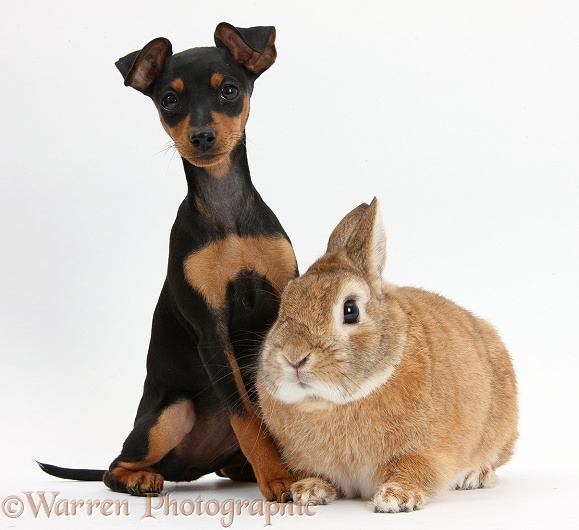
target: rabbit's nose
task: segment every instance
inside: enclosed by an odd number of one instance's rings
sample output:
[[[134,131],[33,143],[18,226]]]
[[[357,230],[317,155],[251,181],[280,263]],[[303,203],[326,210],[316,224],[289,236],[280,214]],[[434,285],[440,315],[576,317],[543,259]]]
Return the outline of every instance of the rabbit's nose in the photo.
[[[304,372],[303,368],[309,357],[309,353],[302,357],[302,358],[295,362],[291,361],[284,356],[286,361],[292,369],[292,378],[301,388],[308,386],[307,384],[308,376]]]
[[[285,361],[293,368],[297,371],[305,365],[310,355],[311,354],[306,354],[306,355],[296,362],[294,362],[290,360],[286,357],[284,356]]]
[[[306,363],[309,357],[309,354],[308,354],[296,363],[293,363],[294,367],[297,369],[298,369],[304,366]]]

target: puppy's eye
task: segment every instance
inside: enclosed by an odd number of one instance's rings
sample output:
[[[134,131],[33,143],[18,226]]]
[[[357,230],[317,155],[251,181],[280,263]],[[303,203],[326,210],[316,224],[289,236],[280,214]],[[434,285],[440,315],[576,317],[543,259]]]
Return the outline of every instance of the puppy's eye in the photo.
[[[171,111],[175,109],[177,105],[177,99],[176,95],[172,93],[167,93],[161,100],[161,104],[163,108],[167,111]]]
[[[235,99],[239,94],[239,89],[235,86],[230,84],[226,84],[222,87],[221,96],[221,97],[229,101],[231,101]]]
[[[355,301],[349,300],[344,303],[344,324],[353,324],[359,322],[359,309]]]

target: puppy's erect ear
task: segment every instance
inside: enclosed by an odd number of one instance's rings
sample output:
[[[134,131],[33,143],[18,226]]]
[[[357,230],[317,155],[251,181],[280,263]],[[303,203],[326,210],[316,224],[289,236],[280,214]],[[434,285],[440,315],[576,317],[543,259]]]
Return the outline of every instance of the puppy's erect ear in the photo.
[[[142,50],[133,52],[118,60],[115,64],[123,76],[125,81],[125,86],[129,86],[151,97],[153,85],[163,68],[166,58],[172,56],[172,46],[169,40],[161,37],[153,40],[146,45]]]
[[[247,28],[237,28],[228,23],[222,22],[217,26],[214,36],[217,47],[226,48],[235,60],[237,62],[257,77],[271,66],[275,61],[277,54],[275,46],[276,31],[274,26],[263,26]]]
[[[374,198],[370,205],[362,204],[345,216],[332,233],[329,240],[327,252],[336,252],[344,249],[350,261],[363,272],[370,284],[379,290],[382,282],[382,273],[385,265],[386,255],[386,236],[378,199]]]

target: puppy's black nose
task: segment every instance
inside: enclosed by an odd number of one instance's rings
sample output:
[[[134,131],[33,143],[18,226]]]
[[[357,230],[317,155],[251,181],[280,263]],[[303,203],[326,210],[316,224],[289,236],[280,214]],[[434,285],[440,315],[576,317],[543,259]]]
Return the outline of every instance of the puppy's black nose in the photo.
[[[202,152],[205,152],[214,146],[216,142],[216,138],[217,134],[214,130],[210,128],[201,129],[194,131],[190,134],[190,141],[194,148]]]

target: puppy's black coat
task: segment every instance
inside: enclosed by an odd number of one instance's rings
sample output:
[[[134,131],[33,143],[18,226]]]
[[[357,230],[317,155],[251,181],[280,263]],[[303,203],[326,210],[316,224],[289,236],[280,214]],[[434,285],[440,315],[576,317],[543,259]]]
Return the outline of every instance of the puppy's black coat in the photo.
[[[182,157],[188,189],[171,232],[167,276],[154,312],[144,388],[133,429],[109,470],[78,470],[40,464],[45,471],[59,477],[81,480],[103,480],[113,490],[138,495],[161,492],[164,480],[189,481],[216,471],[233,479],[250,480],[255,477],[265,498],[286,500],[292,478],[282,465],[275,445],[256,415],[253,404],[255,396],[253,376],[261,338],[277,316],[280,294],[286,284],[299,273],[291,244],[278,220],[251,183],[245,144],[245,126],[255,79],[276,60],[274,27],[237,28],[222,22],[215,30],[215,47],[195,48],[173,55],[170,42],[164,38],[154,39],[141,50],[128,55],[115,63],[125,79],[125,84],[151,97],[160,115],[161,122]]]

